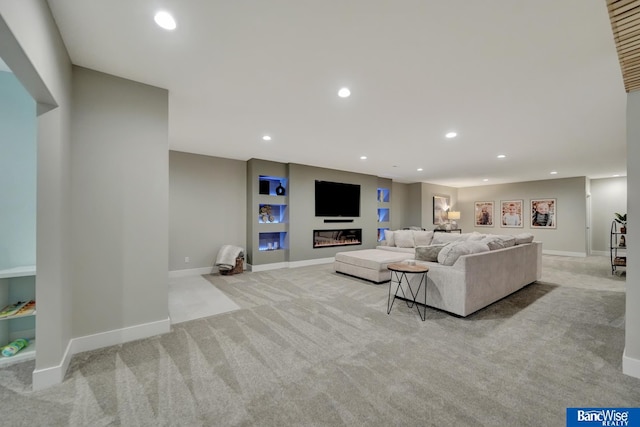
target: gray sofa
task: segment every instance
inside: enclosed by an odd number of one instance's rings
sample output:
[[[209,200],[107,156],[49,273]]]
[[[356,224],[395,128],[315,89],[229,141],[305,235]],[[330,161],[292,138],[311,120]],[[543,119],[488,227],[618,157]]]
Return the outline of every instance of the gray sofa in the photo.
[[[390,280],[390,273],[386,267],[389,263],[414,261],[419,264],[428,266],[426,304],[430,306],[464,317],[505,297],[531,283],[540,279],[542,270],[542,243],[532,241],[532,237],[523,239],[524,234],[519,235],[520,239],[510,236],[483,235],[476,233],[461,235],[437,236],[445,233],[436,233],[435,244],[420,246],[419,248],[443,246],[438,255],[438,262],[416,259],[416,247],[400,247],[388,244],[379,246],[375,249],[338,253],[334,265],[335,271],[377,282],[384,282]],[[417,297],[417,301],[424,301],[424,286]],[[499,244],[489,244],[492,239]],[[419,275],[412,278],[419,281]]]

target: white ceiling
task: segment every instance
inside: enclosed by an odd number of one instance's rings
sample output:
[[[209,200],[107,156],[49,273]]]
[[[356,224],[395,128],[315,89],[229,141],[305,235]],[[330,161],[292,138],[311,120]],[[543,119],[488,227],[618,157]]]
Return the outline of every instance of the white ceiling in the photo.
[[[405,182],[427,182],[457,187],[579,176],[597,178],[626,175],[626,98],[605,0],[394,0],[92,0],[48,0],[74,64],[160,87],[169,89],[169,145],[174,150],[245,160],[253,157],[371,174]],[[178,28],[170,33],[156,26],[152,15],[162,8],[176,17]],[[349,86],[353,95],[345,100],[336,96],[339,87]],[[443,135],[453,129],[460,135],[449,141]],[[268,143],[261,139],[263,133],[273,137]]]

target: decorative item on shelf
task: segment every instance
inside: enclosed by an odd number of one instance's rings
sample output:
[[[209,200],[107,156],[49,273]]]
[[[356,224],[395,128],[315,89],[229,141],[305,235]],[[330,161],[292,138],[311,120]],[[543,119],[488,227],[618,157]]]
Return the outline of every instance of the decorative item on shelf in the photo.
[[[624,235],[622,235],[621,237],[620,235],[619,247],[626,247],[626,240]]]
[[[456,221],[460,219],[460,212],[458,211],[448,211],[447,214],[447,218],[451,227],[451,229],[455,229],[454,230],[458,228],[458,225]]]
[[[618,213],[615,213],[616,219],[615,217],[615,221],[621,225],[620,228],[620,233],[626,234],[627,214],[627,213],[622,214]]]
[[[279,195],[285,195],[285,189],[282,185],[282,182],[280,182],[278,186],[276,188],[276,194]]]
[[[626,266],[626,257],[615,257],[614,260],[613,264],[616,266]]]
[[[261,205],[259,208],[259,216],[263,223],[264,222],[274,222],[275,220],[274,216],[272,214],[272,209],[271,205]]]

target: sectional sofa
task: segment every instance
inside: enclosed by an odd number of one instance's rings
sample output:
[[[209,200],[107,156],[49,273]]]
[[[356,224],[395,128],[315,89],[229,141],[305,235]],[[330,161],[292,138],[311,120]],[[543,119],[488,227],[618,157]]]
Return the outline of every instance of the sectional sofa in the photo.
[[[533,235],[526,233],[515,235],[490,235],[478,233],[455,234],[425,231],[401,230],[387,233],[384,242],[375,249],[336,253],[334,271],[379,283],[390,281],[390,272],[386,269],[389,263],[415,261],[415,263],[428,266],[426,305],[461,316],[467,316],[509,295],[527,285],[540,279],[542,270],[542,243],[533,241]],[[424,286],[416,300],[424,301]]]

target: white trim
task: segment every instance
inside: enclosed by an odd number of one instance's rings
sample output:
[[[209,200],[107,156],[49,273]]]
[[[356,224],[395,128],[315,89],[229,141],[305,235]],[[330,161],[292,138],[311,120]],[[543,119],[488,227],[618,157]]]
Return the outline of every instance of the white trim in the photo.
[[[591,253],[591,255],[600,256],[608,256],[610,255],[609,251],[598,251],[592,250]]]
[[[247,265],[248,268],[253,272],[267,271],[285,268],[288,268],[289,264],[288,262],[281,262],[279,263],[274,263],[259,265]]]
[[[335,257],[328,257],[330,258],[325,258],[305,260],[290,262],[289,263],[289,268],[295,268],[314,265],[333,263],[335,261]]]
[[[623,353],[622,362],[622,370],[625,375],[628,375],[633,377],[640,378],[640,360],[627,356],[626,347]]]
[[[5,269],[0,270],[0,278],[12,278],[32,276],[36,275],[36,265],[31,265],[29,266],[22,266]]]
[[[40,390],[53,385],[60,384],[63,380],[69,365],[71,358],[74,354],[120,344],[170,332],[170,319],[168,316],[166,319],[100,333],[71,339],[63,356],[61,363],[58,365],[46,368],[34,370],[32,377],[33,386],[33,390]]]
[[[200,268],[188,269],[169,271],[168,276],[170,278],[176,278],[194,276],[198,276],[204,274],[211,274],[217,272],[217,268],[209,267],[202,267]]]
[[[542,253],[548,255],[568,256],[569,257],[585,257],[587,256],[586,252],[571,252],[563,251],[549,250],[545,250],[543,249]]]
[[[39,369],[34,369],[32,376],[32,387],[33,391],[41,390],[61,383],[70,363],[72,354],[71,351],[71,342],[70,340],[64,353],[60,364],[55,366]]]

